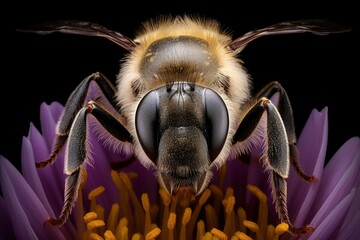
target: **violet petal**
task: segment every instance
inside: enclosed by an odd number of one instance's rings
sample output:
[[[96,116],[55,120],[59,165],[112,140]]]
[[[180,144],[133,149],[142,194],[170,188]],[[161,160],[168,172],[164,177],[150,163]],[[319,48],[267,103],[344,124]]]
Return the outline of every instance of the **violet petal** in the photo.
[[[360,200],[359,202],[360,196],[360,174],[357,180],[358,180],[355,184],[354,186],[356,189],[355,197],[353,198],[357,201],[353,201],[350,207],[346,217],[345,217],[343,225],[345,226],[349,224],[357,213],[360,211]],[[358,156],[357,161],[360,161],[360,156]],[[360,234],[359,235],[360,237]]]
[[[1,179],[4,198],[8,205],[11,212],[10,216],[18,239],[65,239],[61,232],[58,228],[44,228],[43,223],[44,221],[49,215],[39,199],[25,180],[15,167],[6,159],[2,158],[0,163],[1,165]]]
[[[55,131],[58,118],[55,118],[57,114],[54,113],[54,111],[57,111],[56,105],[47,105],[46,103],[42,103],[40,107],[40,113],[41,131],[45,139],[48,144],[48,148],[51,149],[53,141],[55,137]]]
[[[335,207],[341,199],[349,193],[353,187],[356,179],[360,177],[358,173],[360,172],[360,138],[353,138],[349,140],[338,150],[325,168],[324,173],[320,182],[320,187],[317,195],[310,212],[308,219],[312,219],[313,215],[318,212],[322,208],[327,208],[329,211]]]
[[[60,206],[60,203],[63,197],[63,189],[59,186],[63,186],[65,176],[63,172],[63,161],[59,156],[55,163],[46,167],[37,169],[37,172],[40,177],[43,187],[50,202],[54,205],[58,202]],[[45,139],[38,130],[34,127],[30,127],[28,138],[32,145],[33,153],[35,162],[39,162],[48,159],[50,154],[50,150],[48,147],[49,143],[46,142]],[[60,156],[63,154],[59,154]]]
[[[9,222],[10,216],[11,218],[9,211],[10,210],[4,198],[0,196],[0,227],[0,237],[3,239],[14,239],[15,237],[15,233],[10,220]],[[1,161],[2,161],[1,157],[0,160]]]
[[[338,228],[338,227],[343,219],[353,199],[355,191],[352,191],[351,193],[344,198],[343,199],[333,210],[329,211],[328,210],[325,217],[324,217],[322,212],[319,212],[319,216],[317,213],[314,218],[310,225],[315,227],[316,230],[311,235],[309,239],[309,240],[313,239],[320,240],[327,240],[332,238],[330,238]]]
[[[320,112],[313,110],[301,134],[297,145],[299,150],[299,160],[302,167],[306,174],[314,175],[319,179],[321,179],[325,159],[328,133],[328,129],[327,106]],[[316,195],[319,186],[319,182],[307,183],[298,176],[292,168],[291,169],[288,184],[288,195],[289,215],[295,226],[300,226],[304,224],[304,221],[308,213]]]
[[[22,173],[24,177],[35,193],[39,198],[43,204],[49,214],[53,215],[54,214],[50,205],[48,201],[38,174],[36,169],[34,157],[33,150],[31,143],[29,139],[24,137],[22,143],[21,160],[22,158]],[[31,125],[30,129],[34,127],[35,126]]]
[[[338,234],[336,239],[339,240],[344,240],[355,239],[359,238],[360,234],[360,229],[359,225],[360,221],[360,211],[358,210],[353,216],[353,217],[352,221],[348,222],[344,227]],[[355,202],[354,200],[353,202]],[[358,200],[357,202],[359,202]]]

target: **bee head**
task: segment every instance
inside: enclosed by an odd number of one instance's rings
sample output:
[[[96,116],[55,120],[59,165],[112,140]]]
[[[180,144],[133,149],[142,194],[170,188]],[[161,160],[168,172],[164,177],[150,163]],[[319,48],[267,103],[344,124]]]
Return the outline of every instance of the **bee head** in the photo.
[[[220,153],[226,140],[229,126],[228,112],[225,103],[217,93],[210,89],[192,83],[184,82],[176,82],[151,91],[143,97],[137,108],[135,122],[138,138],[142,148],[150,160],[157,166],[159,181],[169,193],[173,193],[189,189],[184,192],[192,192],[196,194],[200,193],[206,186],[211,176],[210,165],[217,157]]]

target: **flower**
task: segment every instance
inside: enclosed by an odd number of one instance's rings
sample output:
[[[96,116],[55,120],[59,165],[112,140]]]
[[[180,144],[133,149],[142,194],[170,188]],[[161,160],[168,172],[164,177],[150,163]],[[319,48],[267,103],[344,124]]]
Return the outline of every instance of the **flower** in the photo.
[[[49,105],[41,104],[41,133],[31,124],[28,136],[23,138],[22,151],[22,168],[21,173],[6,159],[0,155],[0,177],[2,193],[0,197],[0,239],[141,239],[141,234],[147,239],[187,239],[193,235],[196,240],[201,236],[211,240],[213,235],[220,239],[252,239],[279,239],[298,239],[286,233],[287,225],[279,222],[270,197],[266,174],[259,163],[257,154],[252,154],[250,164],[235,160],[230,160],[218,171],[210,185],[195,201],[170,197],[163,189],[159,189],[154,173],[144,168],[138,161],[118,172],[111,169],[111,163],[123,160],[130,156],[116,154],[105,148],[95,137],[91,136],[93,164],[87,167],[79,191],[78,199],[68,220],[62,227],[55,227],[44,223],[45,218],[58,216],[62,207],[65,176],[63,172],[63,151],[59,154],[58,159],[53,165],[36,170],[35,163],[47,159],[55,133],[55,126],[63,107],[55,102]],[[352,239],[360,234],[360,229],[357,225],[360,221],[360,197],[360,137],[352,137],[337,152],[324,167],[327,138],[327,107],[320,112],[313,110],[297,144],[300,156],[300,162],[306,173],[315,175],[319,181],[314,183],[307,183],[302,180],[292,170],[288,179],[288,201],[289,217],[296,227],[309,223],[316,231],[302,236],[311,239]]]

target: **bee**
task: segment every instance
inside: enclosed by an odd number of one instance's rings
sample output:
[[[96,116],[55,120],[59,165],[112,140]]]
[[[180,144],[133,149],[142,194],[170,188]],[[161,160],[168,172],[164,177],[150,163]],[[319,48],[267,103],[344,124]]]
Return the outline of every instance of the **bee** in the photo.
[[[281,34],[303,33],[307,32],[319,35],[343,32],[349,29],[316,20],[311,20],[284,22],[260,29],[251,31],[239,37],[234,38],[221,29],[221,25],[215,20],[207,20],[186,16],[178,16],[155,20],[151,20],[145,23],[134,40],[119,33],[92,22],[61,22],[33,28],[27,31],[45,34],[56,32],[102,37],[114,42],[128,52],[123,61],[115,85],[100,72],[93,73],[84,79],[72,93],[66,103],[56,129],[56,136],[49,159],[36,163],[37,167],[44,167],[54,162],[61,149],[65,147],[65,162],[64,171],[67,176],[66,180],[64,205],[58,218],[50,218],[46,221],[53,225],[60,226],[66,222],[76,199],[81,177],[81,170],[90,158],[90,145],[88,139],[90,122],[94,123],[94,130],[104,143],[121,152],[125,152],[133,156],[132,161],[138,159],[145,168],[155,168],[159,184],[171,194],[176,195],[189,194],[193,196],[199,195],[207,186],[212,177],[212,171],[220,168],[230,156],[238,156],[248,153],[256,142],[262,142],[263,149],[261,160],[265,170],[269,172],[269,182],[276,211],[281,221],[289,224],[291,234],[302,234],[313,229],[308,225],[296,227],[290,221],[287,208],[287,179],[291,164],[299,176],[307,182],[313,182],[317,177],[307,175],[300,166],[297,154],[295,129],[292,108],[286,92],[280,83],[275,81],[268,84],[255,96],[251,95],[251,80],[238,55],[250,42],[260,37]],[[95,89],[93,98],[88,100],[90,85]],[[276,93],[279,97],[276,103],[270,100]]]

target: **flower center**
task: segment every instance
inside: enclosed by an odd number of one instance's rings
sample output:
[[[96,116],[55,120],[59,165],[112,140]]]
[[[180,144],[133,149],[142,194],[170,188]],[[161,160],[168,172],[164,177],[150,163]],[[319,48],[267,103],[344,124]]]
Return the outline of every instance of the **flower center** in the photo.
[[[268,224],[267,197],[260,189],[252,185],[248,185],[247,188],[259,201],[257,222],[248,220],[245,209],[241,207],[234,209],[236,201],[233,188],[224,189],[220,185],[211,185],[196,199],[187,196],[180,199],[175,196],[170,196],[164,189],[160,188],[158,202],[151,204],[147,193],[143,193],[139,199],[132,186],[132,179],[136,178],[137,174],[133,172],[128,173],[112,171],[111,176],[114,183],[117,187],[120,201],[113,204],[109,214],[105,216],[103,207],[96,202],[96,198],[106,190],[102,185],[94,189],[87,195],[90,202],[90,211],[84,214],[82,190],[84,189],[86,178],[86,173],[84,170],[84,180],[80,187],[77,207],[78,215],[84,218],[78,218],[78,229],[79,239],[92,239],[123,240],[128,239],[137,240],[144,239],[148,240],[155,239],[183,240],[188,239],[236,239],[247,240],[251,239],[264,240],[277,240],[282,234],[288,230],[288,224],[282,223],[276,226]],[[224,177],[226,171],[220,171],[220,179]]]

